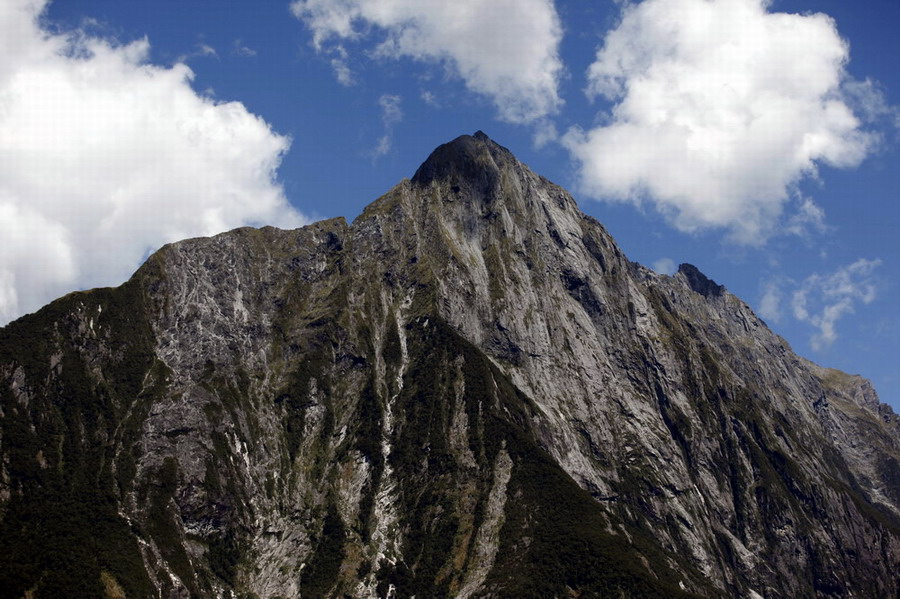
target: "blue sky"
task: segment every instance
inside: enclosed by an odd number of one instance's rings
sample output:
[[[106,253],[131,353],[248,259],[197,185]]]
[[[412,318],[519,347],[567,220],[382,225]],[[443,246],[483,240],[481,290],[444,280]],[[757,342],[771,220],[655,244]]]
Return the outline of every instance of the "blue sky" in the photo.
[[[230,1],[10,0],[0,10],[0,167],[0,322],[28,312],[68,290],[121,283],[149,252],[165,242],[248,224],[291,226],[340,214],[349,218],[414,170],[434,147],[463,133],[483,130],[540,173],[571,190],[584,211],[603,222],[631,259],[664,271],[688,261],[752,305],[798,353],[818,363],[869,377],[885,402],[900,408],[900,244],[896,230],[900,217],[900,110],[900,4],[894,0],[831,1],[819,0],[646,0],[640,3],[605,0],[470,0],[451,3],[399,0]]]

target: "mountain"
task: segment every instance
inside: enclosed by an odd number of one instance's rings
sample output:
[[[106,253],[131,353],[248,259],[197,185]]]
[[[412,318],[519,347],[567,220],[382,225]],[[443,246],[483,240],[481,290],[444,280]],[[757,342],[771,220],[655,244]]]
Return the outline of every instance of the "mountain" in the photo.
[[[739,299],[689,264],[665,277],[628,260],[599,222],[582,214],[568,192],[532,172],[481,132],[439,146],[414,175],[368,206],[351,225],[339,217],[292,231],[248,228],[168,245],[157,252],[121,287],[70,294],[0,330],[0,594],[5,597],[214,597],[271,599],[277,597],[900,597],[900,421],[865,380],[802,360]]]

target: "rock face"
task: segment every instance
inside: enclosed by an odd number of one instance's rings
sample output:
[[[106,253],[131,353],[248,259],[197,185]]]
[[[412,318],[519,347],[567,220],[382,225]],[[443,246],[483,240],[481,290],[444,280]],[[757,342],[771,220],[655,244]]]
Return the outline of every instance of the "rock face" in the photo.
[[[817,366],[797,356],[741,301],[688,264],[666,277],[628,261],[599,223],[581,213],[568,192],[535,174],[481,132],[439,147],[417,172],[368,207],[351,225],[338,218],[296,230],[246,229],[164,246],[123,287],[71,294],[0,330],[0,595],[12,597],[618,597],[899,597],[900,586],[900,422],[864,379]]]

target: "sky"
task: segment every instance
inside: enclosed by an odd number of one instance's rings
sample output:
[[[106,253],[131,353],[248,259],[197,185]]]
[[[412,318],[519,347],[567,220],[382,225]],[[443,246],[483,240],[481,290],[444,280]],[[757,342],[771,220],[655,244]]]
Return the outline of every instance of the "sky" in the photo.
[[[0,325],[73,290],[121,284],[157,247],[169,242],[247,225],[293,227],[335,216],[352,217],[414,170],[438,144],[481,129],[536,171],[572,191],[583,211],[601,220],[630,258],[668,275],[687,261],[743,299],[804,358],[871,379],[883,400],[900,409],[900,107],[900,2],[893,0],[474,0],[154,0],[3,0],[0,4]]]

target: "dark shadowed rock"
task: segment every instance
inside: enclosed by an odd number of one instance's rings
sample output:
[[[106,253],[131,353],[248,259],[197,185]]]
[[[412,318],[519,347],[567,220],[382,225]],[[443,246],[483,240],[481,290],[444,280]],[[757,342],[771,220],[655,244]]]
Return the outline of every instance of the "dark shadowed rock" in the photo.
[[[509,151],[491,141],[483,132],[479,131],[474,136],[464,135],[438,147],[419,168],[412,178],[412,182],[418,186],[425,187],[437,180],[448,181],[453,195],[465,192],[479,195],[484,199],[491,199],[500,183],[500,170],[515,159]]]
[[[706,276],[693,265],[686,263],[680,264],[677,272],[684,276],[690,288],[696,292],[706,297],[716,296],[715,297],[721,296],[725,289],[723,286],[717,284]]]

